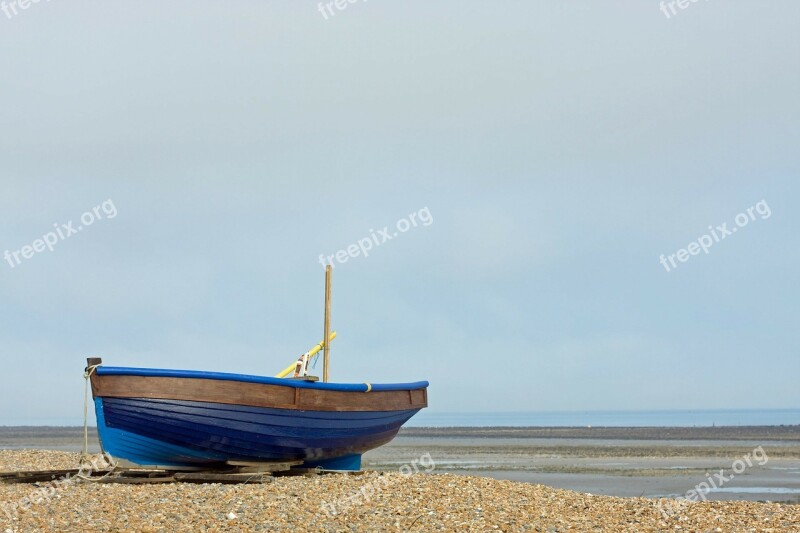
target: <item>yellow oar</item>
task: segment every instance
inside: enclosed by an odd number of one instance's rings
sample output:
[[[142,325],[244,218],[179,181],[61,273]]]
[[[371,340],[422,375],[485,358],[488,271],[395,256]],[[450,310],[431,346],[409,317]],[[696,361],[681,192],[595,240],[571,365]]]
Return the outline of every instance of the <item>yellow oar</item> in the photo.
[[[294,362],[281,372],[274,377],[283,378],[294,371],[297,363]],[[316,345],[310,350],[308,351],[309,359],[323,349],[324,341]],[[336,336],[336,332],[334,331],[330,333],[329,342],[333,340]]]

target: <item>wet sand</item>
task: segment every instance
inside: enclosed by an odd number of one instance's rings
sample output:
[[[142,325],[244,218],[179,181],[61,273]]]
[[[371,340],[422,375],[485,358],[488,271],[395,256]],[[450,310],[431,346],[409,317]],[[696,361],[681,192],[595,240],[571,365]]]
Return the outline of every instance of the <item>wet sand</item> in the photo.
[[[699,484],[712,479],[711,490],[703,495],[709,500],[743,500],[800,503],[800,425],[752,428],[413,428],[404,432],[389,444],[365,454],[365,467],[390,470],[414,457],[428,452],[437,464],[436,471],[542,484],[554,487],[601,495],[621,496],[670,497],[684,496]],[[721,471],[725,481],[720,483],[715,475]],[[734,470],[743,470],[737,475]]]
[[[682,495],[721,470],[730,473],[735,461],[750,454],[760,446],[768,459],[763,466],[754,460],[742,473],[705,495],[710,500],[743,500],[800,503],[800,426],[776,426],[771,427],[663,428],[404,428],[394,441],[365,455],[364,468],[393,472],[427,453],[436,463],[436,472],[527,482],[600,495],[620,496],[673,497]],[[0,449],[43,449],[79,452],[83,441],[83,428],[0,428]],[[90,452],[100,451],[94,428],[90,432]]]
[[[288,477],[257,485],[183,484],[170,483],[151,485],[105,484],[81,482],[36,486],[15,484],[0,485],[0,525],[5,532],[125,531],[148,532],[290,531],[357,532],[390,531],[498,531],[560,532],[564,531],[653,532],[677,531],[722,532],[733,531],[800,532],[800,506],[746,501],[693,503],[662,499],[608,497],[552,488],[542,485],[442,473],[382,473],[372,471],[359,476],[336,474],[311,477]],[[0,471],[45,468],[67,468],[77,463],[77,453],[48,451],[0,450]]]
[[[43,426],[29,427],[18,427],[0,426],[0,450],[39,449],[76,452],[82,450],[84,439],[84,429],[80,427],[49,427]],[[100,449],[96,428],[89,427],[89,438],[90,452],[97,453]]]

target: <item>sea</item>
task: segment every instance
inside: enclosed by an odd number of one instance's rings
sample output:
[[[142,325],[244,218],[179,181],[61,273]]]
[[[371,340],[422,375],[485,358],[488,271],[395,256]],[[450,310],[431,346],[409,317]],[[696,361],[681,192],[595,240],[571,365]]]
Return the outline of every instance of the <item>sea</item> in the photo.
[[[628,410],[606,411],[556,411],[502,412],[442,412],[431,409],[423,409],[404,425],[408,427],[625,427],[687,427],[800,425],[800,409],[746,409],[724,410],[654,410],[644,411]],[[58,419],[0,419],[0,426],[83,426],[83,420],[76,418]],[[93,412],[90,419],[90,425],[95,426]]]
[[[406,423],[406,427],[619,427],[687,427],[800,425],[800,409],[738,409],[736,410],[678,410],[624,411],[560,411],[448,413],[431,410],[423,410]]]

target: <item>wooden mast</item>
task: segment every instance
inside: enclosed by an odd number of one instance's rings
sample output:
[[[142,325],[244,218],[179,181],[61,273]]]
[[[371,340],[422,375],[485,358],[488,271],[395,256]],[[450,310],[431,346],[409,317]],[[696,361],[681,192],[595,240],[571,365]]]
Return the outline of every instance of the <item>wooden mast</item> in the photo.
[[[324,333],[323,337],[324,341],[323,362],[323,382],[329,382],[329,355],[330,333],[330,316],[331,294],[331,283],[332,265],[326,265],[325,280],[325,300],[324,323]]]

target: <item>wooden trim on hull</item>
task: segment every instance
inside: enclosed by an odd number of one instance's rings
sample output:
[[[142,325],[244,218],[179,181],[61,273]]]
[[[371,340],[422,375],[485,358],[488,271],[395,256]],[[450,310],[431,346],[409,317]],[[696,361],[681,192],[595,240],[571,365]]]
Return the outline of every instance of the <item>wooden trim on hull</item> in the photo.
[[[354,392],[322,390],[275,385],[213,379],[112,375],[99,375],[92,373],[91,380],[93,397],[136,398],[195,401],[247,406],[278,408],[290,410],[329,411],[389,411],[426,408],[427,404],[427,389],[388,391]]]

